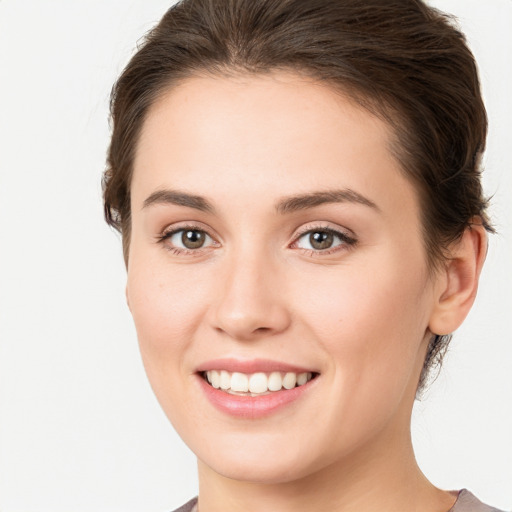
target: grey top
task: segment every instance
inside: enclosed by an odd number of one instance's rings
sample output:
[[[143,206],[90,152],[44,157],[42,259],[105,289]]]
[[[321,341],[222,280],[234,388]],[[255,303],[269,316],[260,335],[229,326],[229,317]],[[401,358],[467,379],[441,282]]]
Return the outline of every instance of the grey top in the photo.
[[[465,489],[464,489],[459,492],[457,500],[453,507],[447,512],[504,512],[492,507],[484,504],[473,495],[472,493]]]
[[[452,508],[447,512],[504,512],[492,507],[484,504],[473,495],[472,493],[465,489],[460,491],[456,502]],[[173,512],[197,512],[197,498],[194,498],[184,505]]]

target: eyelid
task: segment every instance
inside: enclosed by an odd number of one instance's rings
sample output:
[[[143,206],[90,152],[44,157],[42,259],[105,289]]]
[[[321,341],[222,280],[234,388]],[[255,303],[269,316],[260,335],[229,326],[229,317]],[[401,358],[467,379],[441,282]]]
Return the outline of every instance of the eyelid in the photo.
[[[215,236],[212,233],[210,228],[200,222],[190,221],[184,221],[171,224],[167,226],[159,233],[157,237],[158,239],[167,238],[171,235],[179,231],[186,230],[192,230],[201,231],[205,233],[209,236],[214,240],[217,241]]]
[[[292,236],[292,242],[287,246],[295,249],[318,256],[325,255],[342,250],[347,250],[354,246],[358,241],[354,232],[347,228],[324,221],[325,222],[311,222],[300,227]],[[211,245],[194,249],[188,249],[172,246],[167,247],[168,250],[173,250],[181,254],[193,254],[197,255],[213,247],[218,247],[221,245],[216,236],[212,234],[211,229],[207,226],[200,222],[192,221],[182,221],[167,226],[157,235],[156,239],[157,243],[165,244],[173,235],[181,231],[190,230],[194,230],[204,232],[213,242]],[[331,233],[339,238],[343,243],[324,250],[300,248],[296,246],[300,238],[309,233],[315,231],[323,231]]]
[[[296,249],[313,256],[326,256],[336,252],[349,250],[357,244],[358,240],[354,232],[350,229],[339,226],[334,227],[331,223],[323,222],[319,223],[310,223],[303,226],[293,235],[293,240],[289,247]],[[304,235],[315,231],[324,232],[328,232],[339,238],[344,243],[323,250],[302,248],[296,246],[298,242]]]
[[[187,255],[200,256],[213,247],[215,248],[221,245],[220,244],[209,228],[200,222],[188,221],[184,221],[182,222],[178,222],[167,226],[156,236],[156,242],[164,245],[166,249],[178,255]],[[213,243],[205,247],[200,247],[196,249],[190,249],[174,246],[169,244],[170,238],[181,231],[187,231],[185,230],[199,231],[203,232],[211,239]]]
[[[316,230],[330,232],[336,235],[340,235],[344,238],[356,242],[357,238],[354,232],[347,228],[339,226],[334,226],[330,223],[326,222],[321,222],[319,223],[309,223],[303,226],[296,231],[292,236],[293,240],[295,241],[303,235]]]

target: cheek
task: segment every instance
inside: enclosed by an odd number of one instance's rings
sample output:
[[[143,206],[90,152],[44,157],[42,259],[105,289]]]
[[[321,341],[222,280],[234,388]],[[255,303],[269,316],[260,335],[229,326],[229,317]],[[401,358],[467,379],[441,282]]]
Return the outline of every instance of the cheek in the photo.
[[[393,254],[386,258],[380,259],[379,264],[358,265],[353,267],[333,268],[329,274],[320,274],[302,285],[311,291],[302,301],[301,316],[331,360],[333,381],[330,389],[345,395],[344,403],[369,404],[373,407],[377,400],[398,401],[421,363],[422,353],[420,349],[428,323],[428,304],[427,281],[421,265],[413,265]]]
[[[192,341],[194,333],[206,307],[206,297],[209,283],[203,279],[195,278],[191,279],[191,273],[167,266],[152,264],[145,259],[141,262],[134,258],[130,263],[128,275],[127,293],[131,311],[136,328],[142,357],[150,382],[160,374],[164,379],[167,369],[179,367],[183,361],[183,355]]]
[[[357,339],[365,339],[368,343],[380,345],[382,337],[388,334],[402,339],[415,325],[426,323],[426,279],[422,276],[421,267],[417,266],[415,272],[409,270],[406,265],[400,265],[400,261],[390,257],[388,264],[381,259],[379,264],[356,265],[339,268],[333,268],[331,272],[322,271],[301,278],[300,287],[309,292],[302,295],[302,309],[304,316],[308,317],[319,332],[324,333],[326,339],[336,339],[336,332],[351,334],[351,338],[355,343]]]
[[[130,262],[127,287],[127,293],[136,329],[141,356],[148,380],[158,401],[170,421],[180,433],[191,430],[186,418],[195,417],[192,401],[184,399],[194,377],[190,362],[190,354],[193,349],[193,341],[205,309],[208,284],[204,279],[195,279],[190,273],[155,262],[150,263],[150,258],[132,258]]]

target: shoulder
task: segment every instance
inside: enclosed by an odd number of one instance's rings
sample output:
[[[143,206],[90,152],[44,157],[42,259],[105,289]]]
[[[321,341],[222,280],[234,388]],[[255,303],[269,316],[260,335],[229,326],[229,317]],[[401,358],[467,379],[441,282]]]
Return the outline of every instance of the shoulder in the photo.
[[[490,506],[483,503],[470,492],[466,489],[462,489],[459,493],[457,500],[455,504],[449,512],[503,512]]]
[[[196,509],[197,501],[197,497],[196,497],[174,511],[175,512],[196,512],[197,508]]]

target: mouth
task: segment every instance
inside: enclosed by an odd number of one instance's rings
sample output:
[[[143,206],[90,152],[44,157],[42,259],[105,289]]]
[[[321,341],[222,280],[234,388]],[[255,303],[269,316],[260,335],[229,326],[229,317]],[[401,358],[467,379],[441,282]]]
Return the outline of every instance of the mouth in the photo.
[[[293,405],[302,403],[309,396],[313,396],[319,380],[320,373],[316,369],[290,364],[286,362],[266,359],[240,359],[227,357],[202,363],[196,370],[197,381],[203,392],[203,396],[218,410],[234,418],[254,420],[267,417]]]
[[[201,376],[209,386],[230,395],[252,397],[256,397],[270,395],[285,390],[291,390],[295,388],[303,386],[318,376],[317,372],[283,372],[279,371],[247,373],[233,372],[223,369],[214,369],[200,372]]]

